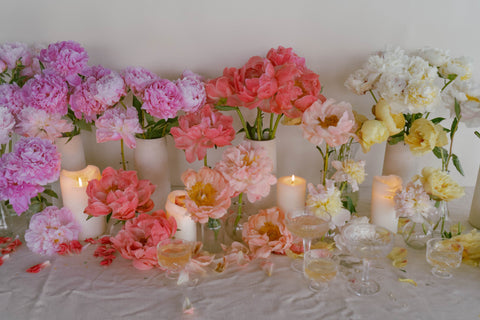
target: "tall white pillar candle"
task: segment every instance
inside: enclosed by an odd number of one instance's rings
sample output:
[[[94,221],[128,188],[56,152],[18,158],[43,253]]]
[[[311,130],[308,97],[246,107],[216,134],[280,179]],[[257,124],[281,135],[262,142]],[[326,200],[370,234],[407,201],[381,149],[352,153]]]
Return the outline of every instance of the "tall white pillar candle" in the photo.
[[[402,187],[402,180],[399,176],[393,175],[387,176],[374,176],[372,187],[371,210],[371,220],[373,224],[383,227],[394,233],[397,233],[398,223],[394,206],[394,197],[397,191],[400,191]]]
[[[93,217],[87,220],[88,215],[84,213],[84,210],[88,204],[88,197],[86,191],[89,181],[102,178],[98,167],[90,165],[83,169],[78,171],[62,170],[60,176],[60,184],[63,200],[64,207],[70,209],[77,222],[80,224],[81,228],[79,239],[83,240],[84,238],[96,237],[104,233],[106,226],[106,221],[105,217]]]
[[[186,193],[184,190],[176,190],[169,193],[165,207],[166,213],[169,218],[171,216],[175,218],[177,225],[177,231],[175,234],[175,238],[190,241],[196,241],[197,237],[196,232],[197,227],[195,222],[191,218],[188,214],[186,209],[184,205],[182,206],[180,202],[175,199],[180,199],[185,197]]]
[[[286,176],[278,178],[277,185],[277,206],[281,209],[286,213],[292,211],[299,210],[303,210],[305,207],[306,180],[297,176],[293,175],[291,176]]]

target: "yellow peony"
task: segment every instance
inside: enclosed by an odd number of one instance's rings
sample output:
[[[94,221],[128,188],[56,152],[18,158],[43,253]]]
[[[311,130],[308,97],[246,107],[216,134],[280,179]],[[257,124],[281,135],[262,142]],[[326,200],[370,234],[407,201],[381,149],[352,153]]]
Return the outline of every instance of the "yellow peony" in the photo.
[[[361,128],[357,133],[362,149],[364,153],[368,152],[373,144],[382,142],[387,140],[389,136],[389,131],[383,122],[378,120],[368,120],[363,123]]]
[[[378,120],[382,121],[385,125],[389,131],[389,136],[394,135],[402,131],[405,125],[405,120],[403,114],[392,114],[390,105],[382,98],[374,107],[372,111],[376,118]]]
[[[448,139],[444,130],[440,125],[436,125],[430,121],[424,118],[419,118],[412,123],[409,134],[405,136],[404,140],[409,146],[411,152],[415,155],[422,155],[428,152],[433,150],[435,146],[443,146],[448,143]]]
[[[447,172],[437,169],[430,167],[425,167],[422,171],[422,176],[420,176],[420,180],[426,192],[430,195],[436,200],[443,200],[448,201],[459,198],[465,195],[464,188],[460,186],[449,176]]]

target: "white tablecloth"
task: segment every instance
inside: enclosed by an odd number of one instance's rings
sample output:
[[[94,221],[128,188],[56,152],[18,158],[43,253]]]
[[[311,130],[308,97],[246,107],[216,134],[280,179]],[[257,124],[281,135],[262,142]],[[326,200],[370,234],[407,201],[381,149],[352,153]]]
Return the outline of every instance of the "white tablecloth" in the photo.
[[[340,275],[330,285],[328,294],[316,294],[311,292],[301,275],[291,271],[289,258],[285,256],[273,256],[274,272],[269,278],[256,261],[244,268],[230,269],[221,274],[212,273],[201,279],[196,287],[179,288],[166,279],[158,270],[140,271],[132,267],[131,261],[118,257],[110,267],[99,266],[99,259],[93,257],[94,247],[90,246],[79,256],[50,258],[51,266],[37,274],[25,273],[26,269],[47,259],[29,252],[26,246],[22,246],[0,268],[0,320],[43,319],[294,319],[478,319],[480,315],[480,268],[463,265],[455,271],[453,279],[445,280],[434,278],[425,259],[425,251],[408,249],[408,262],[405,273],[393,267],[387,259],[377,262],[370,275],[381,283],[381,290],[377,295],[369,297],[359,297],[346,290],[347,281]],[[457,217],[467,219],[471,196],[467,194],[467,198],[450,206]],[[185,315],[182,311],[183,294],[187,295],[194,307],[194,315]],[[368,190],[362,195],[360,209],[368,212]],[[418,287],[397,281],[399,277],[416,280]],[[397,237],[397,245],[404,246],[403,241]]]

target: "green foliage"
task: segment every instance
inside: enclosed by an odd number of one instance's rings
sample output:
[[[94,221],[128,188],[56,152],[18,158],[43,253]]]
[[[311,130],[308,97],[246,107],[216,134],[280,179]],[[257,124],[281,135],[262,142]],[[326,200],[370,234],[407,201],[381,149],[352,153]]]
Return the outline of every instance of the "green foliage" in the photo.
[[[348,197],[347,195],[346,200],[342,200],[342,203],[345,209],[349,210],[351,214],[357,212],[354,204],[353,201],[349,195]]]

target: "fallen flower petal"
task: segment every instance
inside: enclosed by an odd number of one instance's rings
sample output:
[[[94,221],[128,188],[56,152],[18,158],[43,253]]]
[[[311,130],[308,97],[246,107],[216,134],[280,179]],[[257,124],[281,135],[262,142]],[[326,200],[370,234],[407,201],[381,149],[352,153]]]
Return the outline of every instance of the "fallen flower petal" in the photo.
[[[403,282],[409,283],[415,286],[416,287],[417,287],[417,283],[414,280],[410,279],[403,278],[399,278],[398,281]]]
[[[12,240],[11,237],[0,237],[0,244],[7,243],[11,241]]]
[[[261,266],[262,270],[264,270],[269,277],[272,275],[274,266],[273,262],[270,261],[270,260],[266,260],[262,262],[260,266]]]
[[[97,241],[92,238],[87,238],[85,239],[84,240],[84,241],[91,244],[95,244]]]
[[[4,262],[9,259],[10,256],[11,255],[7,254],[1,257],[0,258],[0,266],[3,265]]]
[[[26,272],[31,273],[38,273],[45,268],[51,265],[51,264],[49,260],[48,260],[44,262],[33,266],[27,269]]]
[[[183,313],[186,314],[192,314],[194,313],[194,309],[193,306],[190,301],[188,297],[185,297],[185,299],[183,303]]]

